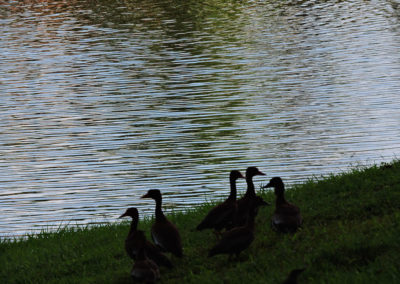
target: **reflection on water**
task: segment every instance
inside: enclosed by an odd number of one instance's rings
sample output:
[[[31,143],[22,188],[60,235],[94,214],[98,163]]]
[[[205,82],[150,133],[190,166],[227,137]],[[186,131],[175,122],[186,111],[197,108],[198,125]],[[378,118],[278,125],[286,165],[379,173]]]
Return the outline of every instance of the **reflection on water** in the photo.
[[[227,195],[229,170],[255,165],[267,173],[267,177],[257,179],[256,183],[265,183],[271,176],[280,175],[290,184],[315,176],[346,170],[349,165],[364,164],[390,160],[400,153],[400,103],[397,98],[400,88],[400,57],[399,6],[397,2],[273,1],[269,2],[205,1],[95,1],[8,1],[0,7],[0,90],[1,94],[0,117],[0,236],[20,235],[27,231],[69,225],[114,221],[129,205],[149,213],[153,211],[153,202],[138,198],[148,189],[157,188],[163,191],[165,207],[181,209],[206,200]],[[244,192],[245,184],[241,182],[238,189]]]

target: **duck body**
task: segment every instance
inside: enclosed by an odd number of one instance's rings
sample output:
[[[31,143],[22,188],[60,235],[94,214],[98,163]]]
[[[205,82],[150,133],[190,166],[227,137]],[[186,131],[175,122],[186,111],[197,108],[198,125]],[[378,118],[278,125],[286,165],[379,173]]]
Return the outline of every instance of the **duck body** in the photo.
[[[226,229],[232,228],[234,224],[237,211],[237,206],[236,197],[237,193],[236,186],[236,180],[239,178],[244,178],[242,174],[238,170],[233,170],[230,174],[230,195],[225,201],[218,205],[212,208],[206,216],[198,226],[197,226],[196,230],[213,229],[219,231],[225,228]]]
[[[275,211],[272,217],[271,223],[274,229],[281,232],[286,233],[292,233],[296,232],[299,227],[300,227],[302,223],[302,219],[300,213],[300,211],[298,207],[292,204],[288,203],[281,203]]]
[[[137,230],[137,229],[139,218],[139,214],[137,208],[132,207],[127,209],[124,214],[122,214],[119,218],[127,217],[131,217],[132,219],[129,232],[125,240],[125,250],[129,257],[135,260],[137,257],[138,252],[142,245],[142,240],[138,236],[142,233]]]
[[[154,243],[163,251],[170,252],[176,256],[181,257],[183,256],[183,254],[180,235],[175,225],[168,220],[162,221],[156,221],[151,228],[151,235]]]
[[[183,253],[181,239],[179,232],[176,226],[167,219],[163,213],[161,207],[162,198],[159,190],[149,190],[147,194],[141,197],[144,198],[153,198],[156,202],[156,206],[155,221],[151,228],[151,236],[155,245],[163,251],[170,252],[178,257],[182,257]]]
[[[254,233],[251,227],[245,226],[236,227],[222,234],[220,241],[210,250],[208,256],[211,257],[218,254],[229,254],[231,257],[234,253],[237,257],[243,249],[244,250],[249,247],[254,240]]]
[[[243,226],[236,227],[230,230],[223,233],[221,238],[217,244],[210,250],[208,256],[211,257],[218,254],[229,254],[230,257],[235,254],[237,258],[241,251],[242,251],[249,247],[255,238],[254,230],[255,224],[255,219],[257,214],[257,210],[260,206],[264,206],[265,202],[261,199],[260,201],[258,198],[258,201],[252,204],[252,206],[249,211],[249,216],[247,220],[247,224]]]
[[[131,270],[131,275],[134,279],[138,281],[142,281],[148,283],[153,283],[158,279],[160,278],[160,275],[158,267],[156,267],[156,265],[153,261],[149,259],[144,259],[146,260],[137,260],[134,264]]]
[[[142,236],[145,233],[141,230],[137,230],[137,228],[139,217],[138,212],[136,208],[128,208],[125,213],[119,217],[122,218],[128,216],[132,217],[131,226],[128,235],[125,240],[125,250],[129,257],[136,261],[142,245],[148,258],[157,263],[157,265],[171,268],[174,266],[171,262],[156,246],[146,239],[143,245],[142,241]]]
[[[253,177],[257,175],[266,175],[260,171],[255,167],[248,167],[246,171],[246,176],[247,190],[244,196],[237,201],[237,210],[236,223],[238,226],[242,226],[246,224],[249,216],[249,212],[250,208],[254,208],[256,203],[263,199],[256,195],[255,189],[253,181]],[[265,205],[269,205],[266,202]]]
[[[280,232],[285,233],[295,233],[302,223],[302,219],[299,207],[286,201],[284,194],[284,186],[283,182],[280,177],[273,177],[270,181],[265,187],[273,187],[275,192],[276,198],[275,210],[271,220],[271,224],[274,229]]]
[[[198,230],[210,229],[214,229],[220,231],[225,228],[229,228],[232,224],[236,215],[237,210],[237,206],[236,201],[231,200],[227,200],[212,209],[203,220],[196,228]]]
[[[148,283],[153,283],[160,278],[160,274],[158,265],[154,261],[147,257],[145,247],[146,239],[143,231],[137,231],[137,239],[140,246],[139,253],[138,251],[137,257],[133,266],[131,270],[131,275],[135,280],[142,281]]]
[[[168,257],[160,251],[160,249],[149,241],[147,240],[145,244],[145,251],[148,257],[152,260],[159,266],[163,266],[168,268],[172,268],[174,267],[172,263]]]

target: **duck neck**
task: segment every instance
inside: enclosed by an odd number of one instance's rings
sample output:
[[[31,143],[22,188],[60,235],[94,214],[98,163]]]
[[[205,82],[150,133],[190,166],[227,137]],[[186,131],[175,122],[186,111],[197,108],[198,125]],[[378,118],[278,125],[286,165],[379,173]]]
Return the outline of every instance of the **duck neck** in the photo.
[[[137,231],[138,219],[136,218],[132,218],[131,224],[130,226],[129,235],[130,235],[135,232]]]
[[[155,200],[156,202],[156,211],[155,209],[156,220],[157,220],[161,221],[165,219],[165,217],[162,210],[162,198],[160,197]]]
[[[255,212],[251,212],[249,216],[248,217],[247,223],[246,227],[252,231],[254,231],[255,223]],[[251,210],[255,210],[257,209],[253,209]]]
[[[246,176],[247,190],[245,194],[245,195],[250,196],[254,196],[256,195],[255,190],[254,184],[253,181],[253,176]]]
[[[137,260],[145,260],[146,258],[146,254],[144,245],[146,244],[144,242],[142,243],[137,256]]]
[[[284,185],[280,186],[275,189],[276,198],[276,202],[277,206],[279,204],[287,203],[284,196],[284,186],[282,186]]]
[[[230,179],[230,194],[228,198],[230,200],[236,200],[237,195],[236,180],[237,179],[231,178]]]

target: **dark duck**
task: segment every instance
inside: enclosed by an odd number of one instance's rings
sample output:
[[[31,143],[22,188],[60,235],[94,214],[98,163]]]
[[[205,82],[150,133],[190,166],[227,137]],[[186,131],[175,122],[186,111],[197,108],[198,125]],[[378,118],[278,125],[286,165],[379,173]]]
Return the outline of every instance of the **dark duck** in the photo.
[[[178,257],[182,257],[183,255],[181,239],[179,232],[176,226],[167,219],[162,210],[162,198],[160,190],[153,189],[155,190],[150,190],[141,198],[150,198],[154,199],[156,203],[155,214],[155,221],[151,229],[151,235],[154,243],[163,251],[170,252]]]
[[[272,217],[272,227],[280,232],[287,233],[294,233],[299,228],[302,223],[302,218],[300,212],[300,210],[297,206],[286,201],[284,194],[285,189],[283,181],[280,177],[273,177],[270,181],[264,188],[270,187],[274,187],[274,192],[276,196],[276,205],[274,213]]]
[[[147,257],[146,252],[145,245],[147,241],[143,231],[137,231],[137,241],[140,248],[137,254],[135,262],[131,270],[131,275],[135,280],[140,281],[147,283],[154,283],[160,276],[159,269],[157,265],[154,261]]]
[[[249,215],[247,219],[247,224],[243,226],[236,227],[230,230],[223,233],[221,238],[217,244],[210,250],[208,256],[211,257],[215,255],[222,254],[229,254],[229,258],[230,260],[234,254],[238,259],[239,254],[244,250],[249,247],[252,242],[253,242],[255,237],[254,232],[255,224],[255,220],[257,213],[257,209],[261,206],[265,206],[267,203],[261,199],[256,199],[251,205],[251,207],[249,211]]]
[[[282,284],[298,284],[298,278],[301,273],[306,269],[304,268],[300,268],[302,269],[293,269],[285,280]]]
[[[226,229],[232,228],[236,214],[237,210],[236,195],[237,197],[236,180],[245,177],[237,170],[232,170],[229,177],[230,183],[230,194],[228,198],[222,203],[212,208],[196,229],[198,230],[209,229],[213,229],[217,231],[220,231],[225,228]]]
[[[128,235],[125,240],[125,249],[129,257],[136,261],[140,250],[144,246],[146,256],[158,264],[156,265],[172,268],[173,266],[169,259],[153,244],[149,240],[145,240],[144,245],[142,245],[142,239],[141,235],[145,232],[137,229],[139,218],[139,214],[137,209],[132,207],[127,209],[125,213],[118,218],[131,217],[132,219]]]
[[[246,171],[246,176],[247,190],[244,196],[237,201],[237,213],[236,222],[238,226],[245,225],[249,216],[249,212],[250,208],[254,208],[254,204],[263,202],[262,198],[256,195],[255,189],[253,181],[253,177],[259,175],[266,175],[260,171],[259,171],[257,167],[248,167]],[[257,214],[257,208],[256,210],[255,214]],[[264,204],[268,205],[265,201]]]

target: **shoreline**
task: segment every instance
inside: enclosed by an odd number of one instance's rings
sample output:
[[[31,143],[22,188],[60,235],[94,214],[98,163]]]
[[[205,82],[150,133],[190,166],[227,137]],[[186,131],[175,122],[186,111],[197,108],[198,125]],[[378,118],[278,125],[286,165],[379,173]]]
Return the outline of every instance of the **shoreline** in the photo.
[[[325,177],[311,179],[303,183],[291,186],[286,193],[287,200],[294,203],[300,207],[304,220],[303,228],[293,235],[283,235],[272,231],[269,224],[274,205],[260,209],[256,222],[256,235],[254,243],[242,253],[238,261],[227,262],[227,256],[218,256],[207,259],[207,252],[216,241],[213,233],[208,230],[198,232],[193,229],[205,215],[213,203],[205,203],[193,208],[167,214],[168,218],[177,225],[181,233],[185,255],[183,259],[171,258],[176,268],[172,270],[161,268],[161,283],[173,283],[177,281],[188,283],[241,283],[248,280],[254,283],[279,283],[285,279],[291,269],[307,267],[299,279],[299,283],[359,283],[374,282],[395,283],[400,281],[400,272],[396,265],[400,259],[399,233],[400,229],[400,161],[396,160],[389,163],[354,169],[346,172]],[[5,279],[5,283],[53,283],[57,282],[90,283],[132,283],[129,273],[132,263],[124,251],[124,242],[129,226],[129,220],[124,222],[88,227],[60,228],[59,232],[43,232],[37,235],[29,235],[23,240],[0,240],[0,279]],[[148,238],[152,219],[144,218],[139,221],[139,229],[144,230]],[[265,200],[274,204],[274,196],[272,191],[258,191]]]

